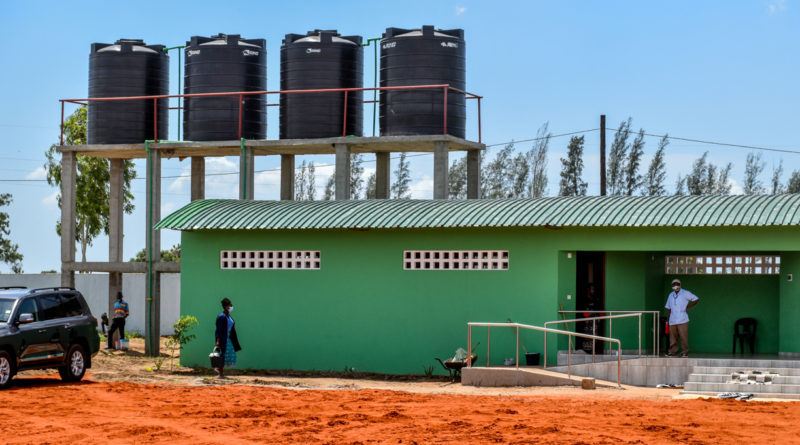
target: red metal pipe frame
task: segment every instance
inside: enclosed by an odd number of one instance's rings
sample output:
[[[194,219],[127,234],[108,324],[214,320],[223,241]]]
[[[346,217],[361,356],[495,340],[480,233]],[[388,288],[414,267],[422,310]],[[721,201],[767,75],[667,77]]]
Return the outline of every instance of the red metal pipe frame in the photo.
[[[346,124],[347,100],[349,92],[368,91],[376,91],[432,89],[442,88],[444,92],[443,134],[447,134],[447,120],[448,92],[453,91],[464,95],[466,99],[478,99],[478,121],[479,143],[482,142],[481,115],[481,99],[484,97],[453,87],[448,84],[435,84],[431,85],[418,85],[383,87],[342,88],[326,89],[292,90],[266,91],[249,91],[163,95],[132,96],[72,99],[60,99],[62,111],[60,143],[63,146],[64,120],[64,103],[70,103],[80,105],[87,105],[92,102],[154,99],[154,138],[157,139],[157,103],[158,99],[202,97],[239,96],[239,138],[242,134],[242,110],[243,96],[277,94],[293,94],[339,92],[345,92],[343,136],[346,136]],[[267,104],[267,106],[277,106],[280,104]],[[373,103],[377,101],[362,101],[366,103]]]

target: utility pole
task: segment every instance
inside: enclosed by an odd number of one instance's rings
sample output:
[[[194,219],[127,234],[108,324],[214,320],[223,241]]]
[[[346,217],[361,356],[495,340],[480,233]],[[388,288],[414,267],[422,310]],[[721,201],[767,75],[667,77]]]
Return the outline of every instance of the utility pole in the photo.
[[[604,114],[600,116],[600,195],[605,197],[606,193],[606,117]]]

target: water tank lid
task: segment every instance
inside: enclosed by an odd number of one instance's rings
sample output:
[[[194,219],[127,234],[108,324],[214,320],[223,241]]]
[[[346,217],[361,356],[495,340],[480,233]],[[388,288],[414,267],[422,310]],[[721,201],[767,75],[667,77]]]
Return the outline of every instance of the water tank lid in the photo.
[[[135,52],[157,53],[163,49],[164,45],[153,45],[147,46],[143,40],[139,39],[119,39],[112,45],[107,44],[93,43],[92,48],[93,52],[120,52],[128,50]]]
[[[433,26],[426,25],[419,29],[415,29],[411,30],[395,28],[388,28],[386,33],[384,33],[383,38],[408,37],[417,37],[421,36],[449,38],[456,39],[463,39],[463,29],[445,30],[435,30]]]
[[[296,43],[338,43],[354,45],[361,45],[362,37],[360,36],[341,36],[337,30],[321,30],[317,29],[313,31],[310,31],[304,36],[296,34],[287,34],[282,43],[284,46],[288,42],[293,44]]]
[[[220,45],[237,44],[240,46],[246,46],[260,48],[262,47],[259,45],[247,42],[242,39],[240,35],[236,34],[228,35],[221,33],[210,38],[213,39],[207,42],[199,43],[199,46],[214,45]]]

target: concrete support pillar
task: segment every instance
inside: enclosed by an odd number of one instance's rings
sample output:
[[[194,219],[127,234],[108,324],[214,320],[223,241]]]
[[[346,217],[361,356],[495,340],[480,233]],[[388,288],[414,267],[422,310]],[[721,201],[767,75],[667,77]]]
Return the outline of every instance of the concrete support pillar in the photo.
[[[244,148],[240,153],[240,172],[239,193],[240,199],[250,200],[254,199],[254,157],[252,149]]]
[[[434,149],[434,183],[433,190],[434,188],[433,199],[448,199],[449,195],[449,178],[448,174],[449,164],[449,143],[445,141],[440,142],[435,142]]]
[[[161,241],[160,232],[152,228],[161,219],[161,153],[157,150],[152,150],[149,155],[146,168],[147,173],[146,202],[146,232],[148,271],[146,279],[145,321],[148,334],[145,344],[145,353],[150,356],[155,356],[159,355],[160,323],[160,273],[153,271],[153,264],[160,262]]]
[[[63,264],[75,262],[76,247],[75,242],[75,235],[76,225],[75,221],[76,207],[76,195],[77,161],[75,153],[69,152],[63,152],[61,162],[62,171],[61,180],[61,196],[62,200],[61,215],[61,259],[62,265],[61,274],[61,286],[74,287],[75,283],[74,271],[64,269]]]
[[[335,200],[345,200],[350,199],[350,146],[347,144],[335,144]]]
[[[390,167],[390,157],[391,153],[387,152],[378,152],[376,155],[376,199],[388,199],[390,196],[390,176],[391,172]]]
[[[293,200],[295,191],[295,155],[282,154],[281,157],[280,184],[280,200]]]
[[[125,161],[122,159],[110,159],[109,216],[109,262],[123,262],[123,219],[124,215],[123,176]],[[122,291],[122,273],[112,271],[109,276],[108,311],[109,317],[113,312],[113,305],[116,300],[117,293]]]
[[[476,149],[467,151],[467,199],[478,199],[480,196],[480,185],[481,151]]]
[[[205,199],[205,157],[197,157],[193,156],[191,159],[191,201],[200,200]]]

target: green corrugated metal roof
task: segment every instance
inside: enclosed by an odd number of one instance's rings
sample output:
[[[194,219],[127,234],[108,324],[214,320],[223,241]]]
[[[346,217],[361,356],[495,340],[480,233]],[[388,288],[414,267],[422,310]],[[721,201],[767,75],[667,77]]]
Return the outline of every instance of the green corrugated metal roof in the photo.
[[[553,197],[534,199],[465,200],[264,201],[241,200],[203,200],[193,202],[163,219],[156,227],[183,230],[222,229],[300,229],[476,227],[661,227],[790,226],[800,225],[800,194],[732,196],[606,197]]]

